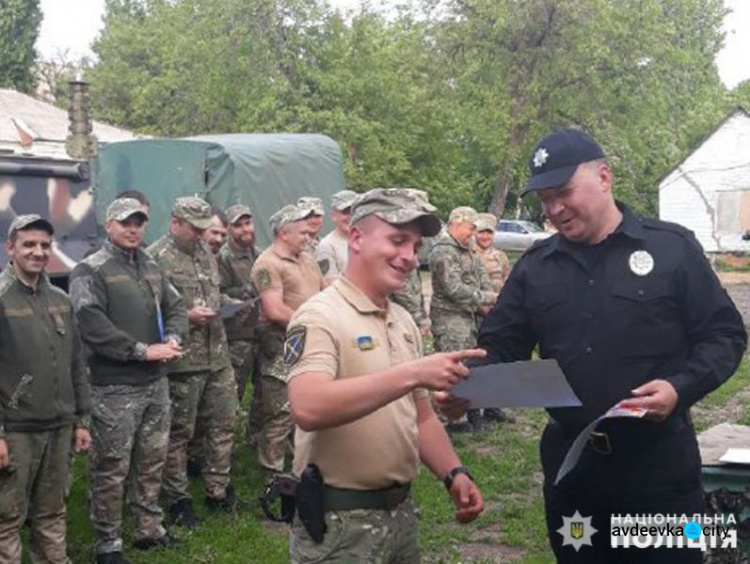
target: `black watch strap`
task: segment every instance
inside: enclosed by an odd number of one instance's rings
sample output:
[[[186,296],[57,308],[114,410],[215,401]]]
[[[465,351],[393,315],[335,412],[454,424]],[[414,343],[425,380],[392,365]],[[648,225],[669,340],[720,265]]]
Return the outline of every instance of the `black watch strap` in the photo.
[[[474,479],[467,467],[462,466],[458,466],[453,469],[447,474],[443,480],[446,489],[450,491],[454,478],[459,474],[464,474],[474,483]]]

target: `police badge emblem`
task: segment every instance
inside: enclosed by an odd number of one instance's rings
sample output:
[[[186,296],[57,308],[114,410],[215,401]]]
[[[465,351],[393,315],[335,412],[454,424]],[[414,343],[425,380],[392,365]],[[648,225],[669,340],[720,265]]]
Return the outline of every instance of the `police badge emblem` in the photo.
[[[651,254],[644,250],[639,250],[632,253],[629,258],[629,265],[631,272],[639,276],[646,276],[654,269],[654,260]]]

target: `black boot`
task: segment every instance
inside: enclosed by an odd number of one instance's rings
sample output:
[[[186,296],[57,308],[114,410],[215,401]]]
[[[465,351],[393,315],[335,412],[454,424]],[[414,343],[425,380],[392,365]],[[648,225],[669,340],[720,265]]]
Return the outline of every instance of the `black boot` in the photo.
[[[156,548],[163,548],[165,549],[172,548],[182,543],[183,542],[168,532],[156,539],[149,538],[141,539],[133,542],[133,547],[139,550],[148,550]]]
[[[202,474],[202,464],[200,460],[196,458],[189,458],[187,464],[187,473],[189,477],[194,478],[199,478]]]
[[[230,513],[236,512],[245,508],[246,504],[236,496],[236,493],[233,486],[229,485],[226,489],[226,495],[222,498],[205,497],[205,506],[210,512],[217,513],[219,512]]]
[[[486,422],[483,418],[479,409],[472,409],[467,412],[467,419],[473,430],[479,432],[487,430],[488,426]]]
[[[192,507],[191,499],[185,498],[177,501],[170,506],[169,511],[171,522],[176,526],[185,527],[189,529],[196,529],[200,524],[200,520],[195,514]]]

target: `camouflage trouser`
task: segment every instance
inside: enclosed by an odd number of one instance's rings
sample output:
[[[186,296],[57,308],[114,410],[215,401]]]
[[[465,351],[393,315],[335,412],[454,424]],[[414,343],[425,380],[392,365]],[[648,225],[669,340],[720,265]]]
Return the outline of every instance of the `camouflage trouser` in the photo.
[[[294,429],[289,406],[286,382],[274,376],[261,375],[260,382],[263,405],[263,411],[265,418],[258,442],[258,455],[261,468],[275,472],[283,472],[285,455],[290,446]]]
[[[262,397],[262,390],[259,382],[253,379],[254,373],[256,367],[257,345],[256,341],[238,340],[229,342],[230,352],[237,382],[239,399],[243,400],[248,383],[252,383],[252,398],[246,428],[246,438],[250,445],[256,444],[261,431],[264,419]]]
[[[135,540],[159,538],[166,533],[162,525],[163,514],[158,502],[169,436],[170,416],[169,389],[166,377],[143,386],[116,385],[92,386],[92,447],[89,456],[89,484],[91,495],[91,519],[97,537],[96,553],[122,552],[122,512],[125,484],[132,466],[128,500],[135,520],[133,536]]]
[[[477,343],[477,329],[475,316],[466,314],[436,312],[431,312],[432,330],[434,338],[434,345],[436,352],[447,352],[471,348],[475,347]]]
[[[203,448],[203,467],[202,474],[206,496],[214,498],[224,498],[230,479],[231,458],[234,441],[234,429],[238,404],[235,379],[231,366],[219,370],[175,375],[170,375],[169,386],[172,409],[172,414],[167,461],[163,473],[163,492],[170,502],[189,497],[187,469],[187,445],[194,432],[197,415],[201,412],[204,429]]]
[[[322,543],[316,544],[310,537],[297,517],[294,518],[290,538],[290,559],[293,564],[300,564],[324,562],[329,563],[408,564],[420,563],[420,555],[418,545],[418,527],[419,513],[416,503],[410,498],[391,511],[379,510],[328,511],[325,517],[327,531]]]
[[[477,345],[477,328],[474,316],[455,313],[436,312],[431,312],[432,330],[434,338],[434,348],[436,352],[448,352],[472,348]],[[445,424],[452,422],[437,409],[439,419]],[[453,422],[466,422],[465,416]]]
[[[65,496],[72,436],[72,426],[68,425],[53,430],[34,432],[8,432],[6,438],[10,459],[10,466],[0,470],[0,564],[21,564],[21,546],[20,531],[28,516],[30,524],[30,534],[29,538],[31,563],[68,563],[66,552],[66,519]]]

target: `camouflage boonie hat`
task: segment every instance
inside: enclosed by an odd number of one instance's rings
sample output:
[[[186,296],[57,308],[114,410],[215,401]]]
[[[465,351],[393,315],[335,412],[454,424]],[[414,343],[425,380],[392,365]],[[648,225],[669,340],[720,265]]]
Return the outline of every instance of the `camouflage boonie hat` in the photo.
[[[210,205],[203,199],[196,197],[183,197],[175,200],[174,206],[172,212],[174,217],[185,220],[190,224],[197,229],[204,230],[212,226],[212,213]]]
[[[325,216],[322,200],[316,197],[300,197],[296,204],[300,209],[309,210],[313,211],[312,215]]]
[[[438,234],[442,227],[439,218],[435,213],[437,209],[429,203],[427,194],[423,191],[405,188],[377,188],[369,191],[357,197],[352,206],[350,225],[354,225],[363,218],[373,215],[390,224],[399,225],[417,221],[422,235],[429,237]]]
[[[51,223],[37,214],[18,215],[11,223],[8,232],[8,239],[10,239],[15,232],[23,230],[35,224],[39,224],[39,227],[47,231],[50,235],[54,235],[54,229]]]
[[[477,224],[479,215],[474,208],[467,206],[461,206],[453,209],[450,213],[448,223],[454,223],[467,222],[475,225]]]
[[[358,195],[356,192],[349,190],[343,190],[334,194],[332,198],[332,203],[331,207],[338,211],[345,211],[351,208],[354,201]]]
[[[285,225],[306,219],[313,215],[314,213],[312,209],[305,209],[293,204],[289,204],[274,213],[269,219],[270,226],[275,233],[276,231]]]
[[[477,221],[475,224],[478,231],[483,231],[487,230],[494,231],[496,228],[497,222],[497,218],[494,214],[488,213],[479,213]]]
[[[140,214],[147,220],[149,215],[144,211],[143,206],[139,201],[133,198],[118,198],[111,203],[107,209],[106,214],[106,221],[114,220],[119,221],[123,221],[131,216],[135,214]]]
[[[253,215],[250,207],[244,204],[236,204],[229,207],[225,212],[226,217],[229,224],[233,225],[240,219],[245,216],[252,217]]]

